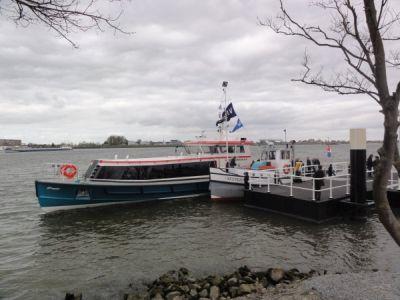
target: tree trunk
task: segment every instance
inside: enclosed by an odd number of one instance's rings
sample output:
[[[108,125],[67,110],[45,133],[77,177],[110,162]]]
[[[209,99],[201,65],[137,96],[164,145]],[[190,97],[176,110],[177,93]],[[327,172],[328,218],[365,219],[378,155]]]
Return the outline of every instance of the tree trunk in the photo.
[[[379,163],[375,167],[375,173],[373,185],[373,191],[374,199],[379,216],[381,222],[398,245],[400,246],[400,224],[392,211],[387,198],[387,186],[396,151],[397,151],[398,108],[398,102],[396,97],[392,97],[386,101],[387,103],[383,109],[384,117],[384,135],[383,146],[379,149],[380,159]]]

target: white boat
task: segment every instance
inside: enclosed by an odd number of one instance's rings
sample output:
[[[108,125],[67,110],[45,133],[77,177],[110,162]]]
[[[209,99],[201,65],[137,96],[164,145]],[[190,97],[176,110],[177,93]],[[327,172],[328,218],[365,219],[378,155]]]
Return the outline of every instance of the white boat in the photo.
[[[252,165],[246,168],[238,166],[225,168],[210,168],[210,186],[211,198],[215,200],[238,200],[244,198],[244,192],[250,178],[265,178],[269,177],[272,183],[276,178],[280,178],[293,173],[292,160],[294,149],[292,144],[287,144],[285,148],[280,149],[270,145],[263,151],[260,159],[252,163]]]

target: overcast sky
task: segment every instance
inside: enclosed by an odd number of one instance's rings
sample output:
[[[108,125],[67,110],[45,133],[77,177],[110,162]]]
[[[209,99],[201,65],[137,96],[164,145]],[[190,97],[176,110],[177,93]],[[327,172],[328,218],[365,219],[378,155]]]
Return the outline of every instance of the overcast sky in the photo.
[[[378,105],[370,98],[363,96],[341,96],[289,81],[301,73],[304,49],[311,53],[313,61],[324,65],[325,70],[333,70],[341,61],[340,57],[323,49],[318,49],[298,39],[280,36],[259,25],[257,19],[275,15],[278,11],[277,0],[174,0],[134,0],[121,4],[124,12],[120,20],[121,26],[128,31],[135,31],[132,36],[94,31],[74,34],[70,36],[80,47],[76,49],[43,26],[34,25],[27,27],[16,26],[12,21],[0,16],[0,137],[21,139],[25,142],[70,142],[89,141],[102,142],[111,134],[123,134],[130,140],[147,140],[192,139],[204,129],[210,138],[216,134],[215,123],[222,94],[221,83],[225,80],[229,82],[228,95],[245,127],[236,134],[256,140],[263,138],[283,138],[283,128],[287,129],[289,139],[322,138],[347,139],[350,127],[366,127],[368,139],[381,139],[382,119],[378,112]],[[325,22],[329,18],[319,13],[313,15],[305,1],[291,0],[288,6],[295,15]],[[112,9],[118,11],[120,4],[114,3]]]

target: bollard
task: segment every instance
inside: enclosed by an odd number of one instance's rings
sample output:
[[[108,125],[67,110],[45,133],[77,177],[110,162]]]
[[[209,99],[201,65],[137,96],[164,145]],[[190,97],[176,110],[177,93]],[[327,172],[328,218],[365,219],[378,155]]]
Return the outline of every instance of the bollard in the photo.
[[[365,127],[361,129],[350,129],[350,163],[351,167],[350,170],[351,174],[350,183],[350,198],[351,202],[358,203],[366,203],[366,174],[365,170],[366,162],[366,132]]]

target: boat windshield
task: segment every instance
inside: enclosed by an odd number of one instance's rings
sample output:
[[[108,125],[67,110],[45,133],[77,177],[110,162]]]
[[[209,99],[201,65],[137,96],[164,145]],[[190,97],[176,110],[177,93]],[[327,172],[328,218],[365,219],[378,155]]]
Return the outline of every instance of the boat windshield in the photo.
[[[195,176],[209,175],[209,168],[212,162],[197,162],[195,163],[173,164],[166,165],[144,166],[101,166],[96,175],[95,173],[94,179],[121,180],[143,180],[154,179],[171,178]]]

